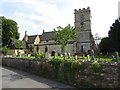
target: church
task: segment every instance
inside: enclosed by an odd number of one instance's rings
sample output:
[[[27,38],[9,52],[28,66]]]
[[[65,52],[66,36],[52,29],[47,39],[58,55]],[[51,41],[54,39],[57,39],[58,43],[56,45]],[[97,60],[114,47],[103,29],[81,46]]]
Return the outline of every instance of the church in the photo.
[[[95,45],[93,36],[91,30],[91,14],[90,7],[86,8],[85,10],[85,8],[77,10],[78,9],[74,9],[74,24],[75,30],[77,30],[76,34],[76,38],[73,40],[69,41],[68,45],[66,47],[65,53],[66,51],[66,53],[70,53],[72,55],[77,54],[86,53],[90,50],[95,48]],[[55,38],[54,31],[49,32],[45,32],[45,30],[42,31],[44,32],[40,35],[33,35],[29,36],[27,33],[27,31],[25,31],[25,34],[23,40],[25,43],[26,49],[28,49],[33,52],[35,52],[39,50],[45,53],[47,52],[48,53],[52,55],[53,56],[56,52],[58,55],[62,54],[63,51],[60,44],[59,46],[55,40]]]

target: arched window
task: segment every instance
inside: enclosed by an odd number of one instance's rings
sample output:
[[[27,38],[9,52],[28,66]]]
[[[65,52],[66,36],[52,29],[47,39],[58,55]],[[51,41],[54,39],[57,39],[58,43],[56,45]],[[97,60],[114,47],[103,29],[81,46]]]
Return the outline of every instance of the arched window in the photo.
[[[48,49],[46,45],[45,50],[45,52],[48,52]]]
[[[51,56],[55,56],[55,51],[52,51]]]
[[[29,47],[29,48],[32,53],[33,49],[32,45],[29,46]]]
[[[83,45],[81,45],[81,50],[83,53]]]
[[[39,47],[37,45],[36,51],[38,52],[39,51]]]
[[[61,52],[63,52],[63,48],[61,46]]]

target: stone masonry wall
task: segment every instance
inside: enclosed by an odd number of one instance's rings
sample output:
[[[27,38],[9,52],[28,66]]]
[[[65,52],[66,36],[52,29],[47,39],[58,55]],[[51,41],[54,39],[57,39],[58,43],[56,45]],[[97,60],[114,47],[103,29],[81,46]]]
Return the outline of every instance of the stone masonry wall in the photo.
[[[26,71],[38,75],[52,79],[54,79],[62,82],[68,84],[78,87],[78,88],[83,87],[90,87],[105,88],[120,88],[119,77],[120,79],[120,62],[100,62],[100,64],[102,67],[102,71],[98,73],[95,73],[92,69],[91,67],[92,61],[85,61],[84,64],[84,69],[80,69],[78,72],[74,72],[73,75],[75,77],[70,76],[71,71],[68,71],[71,69],[67,68],[65,72],[64,66],[66,62],[66,60],[64,63],[60,64],[60,66],[57,71],[58,72],[54,72],[56,69],[51,66],[53,65],[51,65],[45,60],[28,59],[12,58],[3,58],[2,63],[3,66],[13,67],[14,68]],[[66,65],[68,65],[67,63]]]

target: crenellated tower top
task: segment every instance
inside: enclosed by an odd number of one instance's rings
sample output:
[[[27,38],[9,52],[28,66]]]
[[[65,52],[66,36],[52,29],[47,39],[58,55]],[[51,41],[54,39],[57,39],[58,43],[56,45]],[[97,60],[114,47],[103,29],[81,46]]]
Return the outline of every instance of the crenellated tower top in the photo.
[[[88,12],[89,11],[90,13],[90,7],[85,8],[76,10],[78,9],[74,9],[74,12],[77,13],[78,11],[78,13],[82,12],[80,13],[84,12]]]

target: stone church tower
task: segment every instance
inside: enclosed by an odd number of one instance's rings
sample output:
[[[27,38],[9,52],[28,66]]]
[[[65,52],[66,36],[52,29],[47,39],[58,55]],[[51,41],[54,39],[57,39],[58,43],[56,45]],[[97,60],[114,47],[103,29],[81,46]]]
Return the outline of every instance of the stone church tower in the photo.
[[[76,42],[76,52],[79,53],[84,52],[88,52],[88,49],[89,51],[92,47],[93,41],[94,41],[93,37],[91,33],[91,21],[90,17],[91,19],[91,14],[90,7],[86,8],[88,9],[83,8],[81,11],[81,9],[77,10],[76,9],[74,10],[75,20],[74,25],[75,23],[76,35],[77,35]]]

